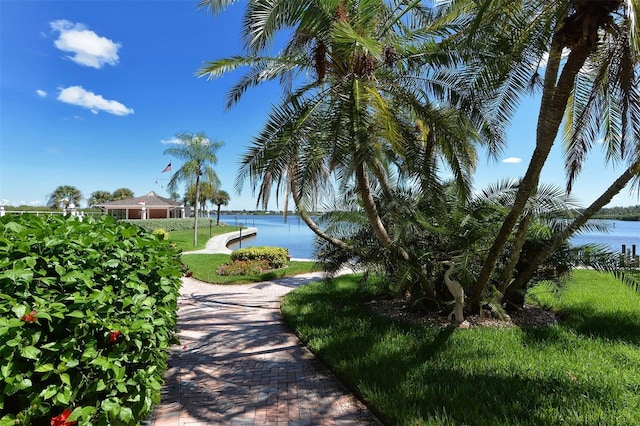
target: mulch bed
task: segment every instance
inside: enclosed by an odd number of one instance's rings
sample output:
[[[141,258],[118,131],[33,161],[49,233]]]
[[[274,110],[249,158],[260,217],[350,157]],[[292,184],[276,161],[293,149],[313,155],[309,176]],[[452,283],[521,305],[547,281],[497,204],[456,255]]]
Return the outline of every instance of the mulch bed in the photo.
[[[416,312],[411,310],[409,304],[406,300],[386,299],[375,299],[366,304],[375,313],[380,316],[413,324],[425,325],[442,328],[449,327],[469,328],[476,327],[541,327],[556,324],[557,319],[553,312],[531,305],[525,305],[523,309],[515,313],[511,313],[508,318],[503,319],[495,318],[488,311],[481,315],[469,315],[462,324],[455,324],[446,319],[448,312]]]

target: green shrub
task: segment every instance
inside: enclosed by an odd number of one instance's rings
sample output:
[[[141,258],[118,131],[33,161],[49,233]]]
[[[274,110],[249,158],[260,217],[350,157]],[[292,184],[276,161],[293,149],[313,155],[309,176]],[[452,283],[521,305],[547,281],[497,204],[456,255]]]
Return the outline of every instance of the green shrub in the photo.
[[[172,218],[168,219],[147,219],[143,220],[135,219],[123,219],[119,221],[121,222],[133,223],[150,232],[152,232],[156,229],[161,228],[168,231],[193,230],[194,224],[194,218]],[[210,218],[198,218],[198,228],[210,227]],[[214,221],[212,226],[216,226]]]
[[[152,232],[158,239],[163,240],[168,240],[169,238],[169,232],[162,228],[157,228]]]
[[[47,424],[70,414],[68,421],[77,420],[80,425],[105,425],[136,424],[149,415],[153,405],[159,402],[163,374],[166,369],[167,350],[172,342],[176,323],[181,270],[177,253],[165,242],[131,224],[117,223],[109,216],[81,221],[72,217],[23,215],[0,217],[0,411],[3,415],[0,424]]]
[[[233,261],[237,260],[241,261],[256,260],[264,260],[268,261],[271,268],[274,269],[282,268],[286,265],[288,258],[288,254],[287,249],[275,247],[260,246],[258,247],[251,247],[235,250],[231,255],[231,260]]]
[[[268,260],[248,260],[246,261],[236,260],[227,264],[219,266],[216,270],[216,274],[223,276],[233,276],[254,275],[261,274],[266,271],[272,269]]]

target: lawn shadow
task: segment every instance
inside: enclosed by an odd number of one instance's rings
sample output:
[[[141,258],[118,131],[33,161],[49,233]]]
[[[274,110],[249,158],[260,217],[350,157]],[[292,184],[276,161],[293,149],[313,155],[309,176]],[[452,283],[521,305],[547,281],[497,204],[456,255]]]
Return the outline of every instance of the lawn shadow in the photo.
[[[566,327],[570,328],[580,335],[591,338],[602,338],[610,340],[618,340],[638,345],[640,345],[640,316],[634,313],[621,311],[604,312],[594,310],[592,305],[586,304],[564,308],[561,310],[561,324]]]
[[[557,368],[530,372],[526,369],[496,369],[495,374],[490,368],[474,371],[467,367],[475,364],[474,357],[491,360],[501,356],[500,345],[491,346],[485,351],[448,350],[449,345],[458,345],[467,338],[456,339],[457,334],[466,335],[474,330],[415,326],[378,317],[364,306],[365,298],[352,291],[329,287],[314,286],[313,291],[295,292],[289,295],[292,309],[286,313],[291,324],[299,324],[301,333],[306,333],[307,328],[317,350],[317,356],[335,369],[335,373],[387,424],[535,425],[548,424],[599,424],[602,418],[624,418],[624,406],[636,406],[637,401],[626,400],[628,395],[605,383]],[[561,325],[535,328],[522,328],[522,337],[518,331],[516,339],[522,339],[523,344],[561,344],[569,335]],[[635,329],[631,327],[620,335],[628,337]],[[447,359],[449,353],[458,354],[459,358]],[[609,331],[608,336],[617,336]]]

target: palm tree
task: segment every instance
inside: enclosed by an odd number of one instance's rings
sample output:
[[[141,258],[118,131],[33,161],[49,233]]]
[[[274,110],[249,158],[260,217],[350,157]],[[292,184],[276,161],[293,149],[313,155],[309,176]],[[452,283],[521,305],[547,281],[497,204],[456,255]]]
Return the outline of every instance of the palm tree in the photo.
[[[168,184],[169,191],[175,190],[179,182],[194,183],[196,188],[194,208],[195,213],[194,226],[194,234],[193,245],[197,246],[198,208],[198,203],[200,196],[201,179],[211,183],[214,187],[218,187],[221,183],[212,166],[217,163],[216,151],[224,144],[220,141],[212,141],[202,132],[196,134],[192,133],[180,133],[176,135],[178,141],[178,146],[166,149],[164,153],[185,161],[183,165],[173,174]]]
[[[290,194],[301,217],[317,235],[338,246],[345,247],[346,243],[325,233],[311,219],[308,212],[314,210],[331,188],[328,184],[335,179],[343,185],[352,185],[376,237],[385,248],[406,262],[416,263],[417,259],[404,249],[381,218],[378,191],[389,194],[391,176],[402,168],[404,177],[427,187],[425,177],[437,177],[436,166],[442,158],[451,168],[463,193],[467,191],[477,155],[472,143],[481,139],[478,130],[482,112],[463,102],[453,103],[455,91],[435,75],[428,62],[448,63],[449,55],[439,54],[433,41],[444,33],[444,27],[432,23],[433,10],[422,6],[421,2],[386,2],[379,0],[350,1],[282,2],[275,1],[249,1],[244,22],[247,55],[211,61],[199,72],[201,76],[217,77],[243,66],[250,67],[249,71],[228,94],[228,106],[233,105],[248,88],[278,77],[286,84],[299,83],[296,87],[287,87],[283,101],[273,109],[264,127],[244,157],[236,181],[238,190],[249,179],[259,203],[266,207],[273,190],[285,196],[285,207]],[[293,28],[293,35],[283,52],[272,58],[261,53],[272,43],[277,31]],[[232,1],[209,0],[200,3],[217,13]]]
[[[112,200],[115,201],[127,199],[134,198],[134,194],[132,190],[128,188],[119,188],[114,191],[112,195]]]
[[[225,206],[229,204],[230,200],[230,196],[226,191],[222,190],[216,190],[213,194],[209,199],[213,204],[217,206],[217,216],[216,225],[220,225],[220,216],[221,206]]]
[[[50,195],[48,200],[47,205],[52,208],[57,208],[61,206],[66,208],[72,203],[77,206],[82,198],[82,194],[80,190],[73,186],[67,185],[63,185],[56,188]]]
[[[640,158],[639,158],[631,165],[609,186],[605,192],[601,195],[579,215],[566,226],[555,234],[552,239],[550,244],[548,244],[527,261],[527,267],[518,273],[515,277],[512,284],[516,288],[522,288],[531,278],[541,264],[570,237],[583,226],[603,207],[610,202],[612,198],[622,190],[631,180],[640,176]]]
[[[559,132],[563,118],[572,125],[569,140],[575,141],[568,154],[569,188],[586,155],[600,133],[604,133],[613,158],[624,152],[633,164],[634,157],[629,158],[629,147],[637,149],[638,131],[637,61],[640,43],[637,20],[640,4],[637,0],[578,0],[551,2],[539,0],[486,0],[480,1],[454,0],[449,3],[451,12],[467,16],[470,23],[466,30],[456,35],[456,42],[470,43],[473,51],[494,52],[477,81],[478,96],[483,97],[481,84],[490,89],[487,93],[499,93],[492,96],[497,118],[509,120],[520,97],[532,87],[540,87],[542,92],[536,135],[536,145],[527,170],[521,181],[511,209],[489,250],[473,291],[472,308],[479,311],[483,295],[505,246],[513,231],[527,217],[523,214],[530,199],[537,189],[541,171]],[[600,120],[602,111],[609,111],[611,120]],[[613,104],[601,104],[604,93]],[[476,54],[476,61],[481,63],[484,57]],[[544,66],[544,77],[540,77],[539,70]]]
[[[202,181],[200,185],[200,192],[198,202],[200,206],[200,210],[199,215],[206,215],[206,203],[211,197],[215,193],[216,189],[212,183],[206,181]],[[195,183],[188,187],[184,197],[184,202],[192,203],[190,204],[195,206],[196,188]]]
[[[89,206],[93,206],[97,204],[105,203],[105,202],[113,200],[113,197],[111,193],[107,191],[103,191],[99,190],[98,191],[94,191],[91,195],[88,200],[88,204]]]

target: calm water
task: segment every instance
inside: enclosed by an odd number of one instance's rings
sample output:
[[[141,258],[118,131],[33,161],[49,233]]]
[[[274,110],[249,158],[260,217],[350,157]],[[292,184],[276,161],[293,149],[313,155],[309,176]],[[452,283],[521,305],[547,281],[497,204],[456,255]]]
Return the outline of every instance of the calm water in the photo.
[[[290,216],[285,224],[281,215],[221,215],[221,220],[229,225],[242,225],[248,227],[254,227],[258,229],[257,236],[242,241],[242,247],[255,246],[274,246],[287,248],[291,256],[295,258],[313,258],[315,234],[296,216]],[[601,221],[610,225],[611,233],[587,233],[572,237],[571,242],[575,245],[580,245],[588,243],[603,244],[608,246],[615,252],[619,252],[623,243],[630,249],[634,243],[637,247],[637,252],[640,252],[640,222],[620,221]],[[238,249],[238,243],[229,247],[233,249]]]
[[[315,234],[296,216],[289,216],[286,223],[281,215],[221,215],[220,220],[229,225],[238,226],[241,224],[246,227],[253,227],[257,228],[257,236],[242,240],[242,247],[257,246],[273,246],[287,248],[291,257],[310,259],[314,257],[314,240]],[[237,249],[240,245],[236,243],[228,247],[232,249]]]
[[[628,248],[635,244],[640,252],[640,221],[623,221],[601,220],[600,223],[607,224],[610,228],[610,233],[586,233],[575,236],[571,239],[572,244],[577,245],[581,245],[591,243],[606,245],[614,252],[620,252],[623,244]]]

